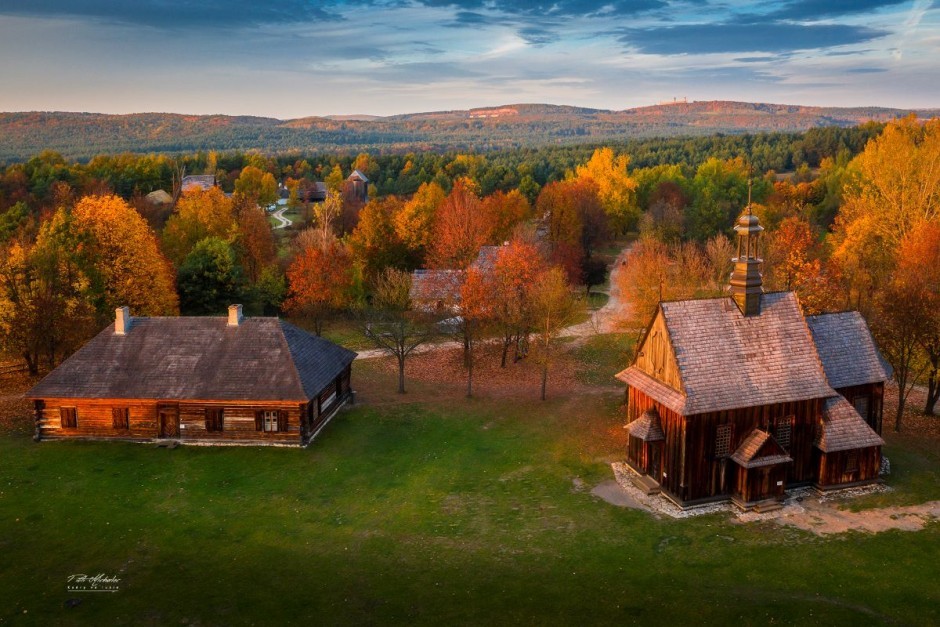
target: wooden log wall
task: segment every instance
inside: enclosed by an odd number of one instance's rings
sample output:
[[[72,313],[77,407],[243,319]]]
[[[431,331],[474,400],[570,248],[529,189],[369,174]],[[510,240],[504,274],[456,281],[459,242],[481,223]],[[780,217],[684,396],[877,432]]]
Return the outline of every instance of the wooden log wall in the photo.
[[[39,436],[44,439],[77,437],[106,438],[133,440],[146,440],[159,437],[158,408],[177,408],[180,422],[180,441],[258,441],[264,443],[299,444],[301,440],[302,413],[306,408],[306,404],[282,403],[247,404],[228,401],[183,402],[177,403],[122,399],[102,400],[76,399],[53,399],[45,401],[38,420]],[[266,410],[284,411],[287,415],[287,431],[281,432],[256,431],[255,412]],[[205,410],[210,408],[223,408],[223,431],[207,431]],[[112,410],[115,406],[129,409],[128,429],[114,429]],[[76,428],[62,428],[59,407],[75,407],[77,414]]]
[[[815,399],[702,414],[686,417],[676,413],[639,391],[629,386],[627,404],[628,420],[634,419],[647,409],[657,407],[666,439],[663,449],[662,478],[656,478],[671,495],[682,502],[696,502],[733,494],[737,466],[732,460],[715,456],[715,441],[718,425],[734,424],[730,452],[733,453],[754,428],[772,428],[776,418],[792,416],[791,443],[788,452],[794,461],[787,465],[786,486],[807,485],[815,482],[817,467],[813,455],[816,426],[821,417],[821,399]]]
[[[873,481],[878,479],[880,471],[881,447],[871,447],[867,448],[854,450],[857,461],[857,470],[847,470],[847,462],[850,455],[853,451],[844,451],[825,453],[817,450],[818,476],[817,486],[825,488],[830,487],[835,487],[843,484]]]

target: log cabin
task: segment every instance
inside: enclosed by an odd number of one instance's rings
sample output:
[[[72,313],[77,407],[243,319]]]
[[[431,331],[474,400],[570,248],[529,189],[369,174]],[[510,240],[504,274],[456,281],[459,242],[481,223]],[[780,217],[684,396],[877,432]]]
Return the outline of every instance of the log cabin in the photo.
[[[883,442],[880,436],[884,385],[892,372],[881,356],[863,319],[856,311],[804,317],[795,292],[764,293],[758,245],[762,228],[748,206],[735,226],[739,242],[728,297],[660,303],[630,366],[615,376],[627,385],[626,398],[628,442],[627,463],[637,474],[635,483],[649,494],[660,493],[682,507],[729,499],[743,510],[778,508],[788,488],[810,485],[822,490],[867,484],[878,480]]]
[[[242,316],[241,304],[229,307],[228,317],[131,317],[128,307],[117,308],[114,325],[106,328],[37,384],[26,395],[34,404],[35,440],[78,439],[115,440],[151,442],[164,440],[192,444],[307,445],[351,397],[351,363],[357,354],[276,318]]]

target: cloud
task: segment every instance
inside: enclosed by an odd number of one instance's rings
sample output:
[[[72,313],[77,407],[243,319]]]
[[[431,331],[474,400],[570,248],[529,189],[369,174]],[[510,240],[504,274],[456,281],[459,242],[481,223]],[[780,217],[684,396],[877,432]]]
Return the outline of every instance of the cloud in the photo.
[[[114,22],[168,29],[191,29],[249,27],[265,24],[331,20],[339,19],[339,14],[326,10],[308,0],[280,0],[276,2],[262,2],[254,0],[201,0],[197,2],[182,0],[133,0],[129,1],[97,0],[4,0],[0,6],[0,14],[33,17],[67,17],[90,18],[106,22]]]
[[[776,19],[807,21],[871,13],[884,8],[904,4],[909,0],[798,0],[786,4],[779,9],[770,13],[767,18]]]
[[[720,23],[716,24],[688,24],[672,26],[621,30],[620,42],[643,53],[665,55],[760,52],[769,53],[780,53],[828,48],[837,46],[863,43],[888,35],[887,31],[867,27],[831,24],[815,25],[801,25],[785,23]]]

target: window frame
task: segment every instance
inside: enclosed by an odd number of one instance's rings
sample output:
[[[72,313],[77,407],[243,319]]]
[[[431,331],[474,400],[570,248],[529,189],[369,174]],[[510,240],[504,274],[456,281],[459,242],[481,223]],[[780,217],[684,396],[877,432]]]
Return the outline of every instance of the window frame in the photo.
[[[121,407],[112,407],[112,428],[119,430],[129,430],[129,407],[123,406]]]
[[[71,429],[78,428],[78,414],[76,406],[59,406],[60,420],[60,427],[64,429]]]
[[[262,431],[269,433],[279,432],[279,422],[280,410],[264,410],[262,413]],[[273,428],[269,428],[270,424],[273,419]]]
[[[717,459],[729,458],[733,453],[732,446],[734,434],[734,423],[724,423],[716,426],[714,446],[714,454]]]
[[[209,407],[204,409],[205,431],[213,433],[224,431],[224,408]]]
[[[845,474],[857,473],[859,470],[859,453],[857,449],[851,449],[846,452],[844,471]]]
[[[790,415],[782,416],[775,418],[773,425],[773,434],[774,438],[777,442],[785,451],[789,452],[792,446],[793,436],[793,428],[795,420],[795,415]]]

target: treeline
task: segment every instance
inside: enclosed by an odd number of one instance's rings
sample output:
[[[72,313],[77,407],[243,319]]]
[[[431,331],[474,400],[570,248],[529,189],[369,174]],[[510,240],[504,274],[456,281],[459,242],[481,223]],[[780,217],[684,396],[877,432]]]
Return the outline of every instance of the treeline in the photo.
[[[96,156],[85,162],[70,161],[49,150],[23,162],[7,165],[0,176],[0,213],[20,201],[36,213],[55,206],[57,183],[65,183],[76,194],[112,192],[127,200],[160,189],[172,192],[175,178],[182,172],[189,174],[215,173],[224,192],[232,192],[242,169],[250,165],[270,173],[278,180],[326,181],[330,176],[341,178],[358,168],[369,177],[376,195],[412,195],[422,183],[435,182],[447,191],[458,178],[472,178],[483,194],[518,189],[532,202],[543,185],[562,179],[579,164],[585,162],[600,145],[585,145],[518,149],[472,154],[453,152],[408,152],[384,155],[300,154],[266,155],[255,153],[205,151],[176,156],[123,154]],[[845,161],[858,154],[870,138],[878,135],[883,125],[872,123],[853,128],[825,127],[801,133],[770,133],[666,139],[636,140],[620,144],[609,144],[617,153],[629,155],[634,170],[667,165],[679,167],[688,179],[703,162],[711,158],[722,160],[741,158],[748,162],[756,173],[793,171],[802,167],[818,168],[826,158]]]

